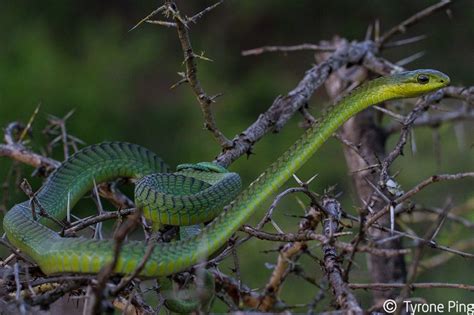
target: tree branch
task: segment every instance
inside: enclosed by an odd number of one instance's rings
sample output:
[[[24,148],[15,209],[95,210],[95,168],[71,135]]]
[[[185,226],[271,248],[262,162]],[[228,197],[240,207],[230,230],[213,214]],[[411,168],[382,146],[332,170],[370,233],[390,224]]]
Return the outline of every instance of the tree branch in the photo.
[[[192,47],[187,26],[185,23],[185,19],[181,16],[177,8],[176,3],[171,2],[167,4],[169,12],[172,12],[174,21],[176,24],[178,35],[184,55],[184,61],[186,68],[185,80],[189,83],[201,107],[205,122],[205,126],[213,135],[222,148],[224,149],[232,145],[231,143],[217,127],[215,119],[211,109],[211,105],[214,101],[216,97],[212,97],[207,94],[202,87],[197,75],[197,70],[196,57],[203,58],[195,54]]]

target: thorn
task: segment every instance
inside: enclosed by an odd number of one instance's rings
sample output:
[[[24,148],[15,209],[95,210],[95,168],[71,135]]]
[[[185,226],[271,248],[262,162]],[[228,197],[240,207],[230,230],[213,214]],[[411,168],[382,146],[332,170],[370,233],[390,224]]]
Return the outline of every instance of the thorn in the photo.
[[[336,199],[337,199],[343,195],[343,191],[341,191],[337,193],[334,197]]]
[[[270,222],[278,233],[283,234],[285,234],[283,230],[278,226],[274,220],[270,219]]]
[[[464,126],[463,122],[454,124],[454,128],[456,140],[457,140],[458,148],[461,151],[465,150],[466,146],[465,134],[466,134]]]
[[[71,223],[71,219],[70,198],[70,191],[68,191],[67,198],[67,216],[66,216],[68,224],[69,223]]]
[[[367,205],[367,207],[368,211],[372,214],[376,213],[375,212],[371,206],[369,205]]]
[[[297,202],[302,209],[303,210],[307,209],[306,208],[305,204],[304,203],[300,198],[296,196],[296,198],[295,196]]]
[[[395,222],[395,210],[393,206],[391,204],[390,207],[390,232],[392,236],[394,234]]]
[[[317,177],[318,177],[319,174],[316,174],[312,176],[306,183],[308,185]]]
[[[425,51],[421,51],[417,53],[416,53],[401,60],[395,63],[398,66],[404,66],[420,58],[425,55],[426,52]]]
[[[295,180],[298,184],[298,185],[303,186],[306,184],[301,180],[298,178],[296,174],[294,174],[292,175]]]
[[[383,239],[377,240],[375,243],[379,245],[380,245],[387,242],[399,239],[404,236],[400,235],[402,234],[397,234]]]
[[[337,186],[337,184],[333,184],[335,185],[332,185],[328,187],[324,190],[324,194],[326,195],[330,195],[331,194],[336,190]]]
[[[223,93],[219,93],[214,95],[210,97],[209,96],[209,100],[213,103],[215,103],[215,100],[220,97],[223,96]]]
[[[374,23],[374,41],[377,42],[379,41],[380,37],[380,20],[378,19],[376,19]]]
[[[173,89],[179,86],[184,83],[187,83],[188,81],[188,79],[184,78],[180,80],[171,86],[170,85],[170,89]]]
[[[94,190],[94,194],[96,198],[97,205],[99,212],[99,214],[102,214],[104,212],[100,198],[95,178],[93,178]],[[103,239],[102,230],[102,226],[103,228],[102,222],[97,222],[95,230],[93,239],[98,239],[100,240]]]
[[[159,25],[167,27],[176,27],[176,23],[172,22],[157,20],[147,20],[146,23],[152,24]]]
[[[372,107],[379,111],[384,113],[393,118],[399,122],[401,122],[405,121],[406,117],[403,116],[385,108],[381,107],[377,105],[375,105]]]
[[[372,210],[371,206],[367,203],[368,202],[362,199],[362,203],[363,203],[365,208],[372,214],[374,213],[373,208]]]
[[[447,9],[446,12],[447,15],[450,20],[453,20],[453,14],[451,9]]]
[[[366,31],[365,38],[366,41],[370,40],[372,35],[373,29],[373,25],[371,24],[369,24]]]
[[[388,43],[383,46],[386,48],[403,46],[404,45],[410,44],[423,40],[427,38],[427,35],[422,34],[422,35],[412,37],[396,41],[393,41]]]
[[[151,13],[141,20],[130,29],[129,32],[133,31],[135,29],[146,21],[153,16],[162,11],[166,8],[164,5],[159,7],[153,11]]]
[[[213,62],[213,60],[204,56],[204,52],[200,52],[202,53],[198,55],[198,54],[193,53],[193,56],[196,58],[198,58],[206,61]]]
[[[413,127],[410,132],[411,138],[410,136],[411,144],[412,153],[414,156],[417,152],[417,148],[415,136],[415,131]]]
[[[75,112],[75,109],[73,109],[69,111],[62,119],[64,121],[68,120]]]
[[[390,204],[392,202],[382,191],[367,178],[366,177],[364,178],[369,185],[370,186],[374,189],[377,194],[387,203]]]

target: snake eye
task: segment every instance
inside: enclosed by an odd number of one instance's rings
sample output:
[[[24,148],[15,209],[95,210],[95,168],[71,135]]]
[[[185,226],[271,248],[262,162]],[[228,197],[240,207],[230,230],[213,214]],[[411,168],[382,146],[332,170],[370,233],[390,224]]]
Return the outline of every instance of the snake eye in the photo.
[[[417,82],[421,84],[425,84],[429,82],[429,77],[425,75],[421,74],[417,77]]]

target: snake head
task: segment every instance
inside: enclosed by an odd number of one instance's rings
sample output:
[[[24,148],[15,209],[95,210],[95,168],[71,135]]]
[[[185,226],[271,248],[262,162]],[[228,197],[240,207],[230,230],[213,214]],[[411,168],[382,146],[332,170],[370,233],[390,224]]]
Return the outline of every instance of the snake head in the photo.
[[[392,93],[396,97],[414,97],[440,89],[450,84],[450,78],[445,74],[439,71],[430,69],[419,69],[421,70],[408,71],[395,74],[384,78],[384,79],[389,81],[387,85],[388,92]]]
[[[200,163],[190,164],[192,163],[181,164],[176,167],[177,171],[181,171],[187,169],[199,170],[202,171],[220,173],[228,173],[229,171],[225,168],[215,163],[211,162],[198,162]]]

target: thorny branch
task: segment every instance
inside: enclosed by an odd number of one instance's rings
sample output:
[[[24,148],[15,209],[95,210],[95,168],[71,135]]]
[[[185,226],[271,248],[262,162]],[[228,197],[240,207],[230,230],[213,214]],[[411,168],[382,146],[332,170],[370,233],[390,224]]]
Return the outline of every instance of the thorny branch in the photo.
[[[474,291],[474,286],[465,284],[445,283],[432,282],[428,283],[413,283],[409,285],[410,290],[421,289],[443,288],[458,289],[470,291]],[[350,283],[349,286],[352,289],[361,289],[382,290],[386,290],[394,288],[401,288],[405,287],[405,284],[395,283],[369,283],[365,284],[361,283]]]
[[[187,22],[181,15],[175,3],[170,1],[167,5],[167,10],[172,14],[184,55],[184,61],[186,68],[186,72],[183,78],[184,82],[189,83],[201,107],[205,122],[205,126],[213,135],[222,148],[226,148],[230,146],[230,142],[217,127],[214,115],[211,109],[211,106],[219,95],[209,96],[204,90],[197,76],[197,69],[196,58],[207,60],[209,60],[201,55],[195,54],[191,44]],[[189,21],[195,22],[195,18]],[[222,2],[221,0],[218,4]]]
[[[344,279],[342,268],[338,260],[338,256],[336,248],[332,244],[333,235],[337,233],[339,228],[339,221],[342,215],[339,203],[333,199],[328,198],[323,200],[323,206],[327,217],[323,223],[323,227],[324,235],[330,240],[323,245],[323,255],[324,267],[338,305],[342,309],[349,310],[349,312],[360,313],[363,312],[358,301],[348,287],[348,285]]]
[[[294,265],[298,259],[307,249],[307,244],[304,242],[290,242],[282,246],[279,251],[279,255],[271,276],[266,285],[259,306],[259,310],[264,311],[270,311],[278,300],[278,296],[281,290],[281,286]],[[314,206],[311,206],[304,218],[300,221],[299,226],[298,233],[303,234],[307,231],[313,231],[321,220],[321,213],[315,209]]]

